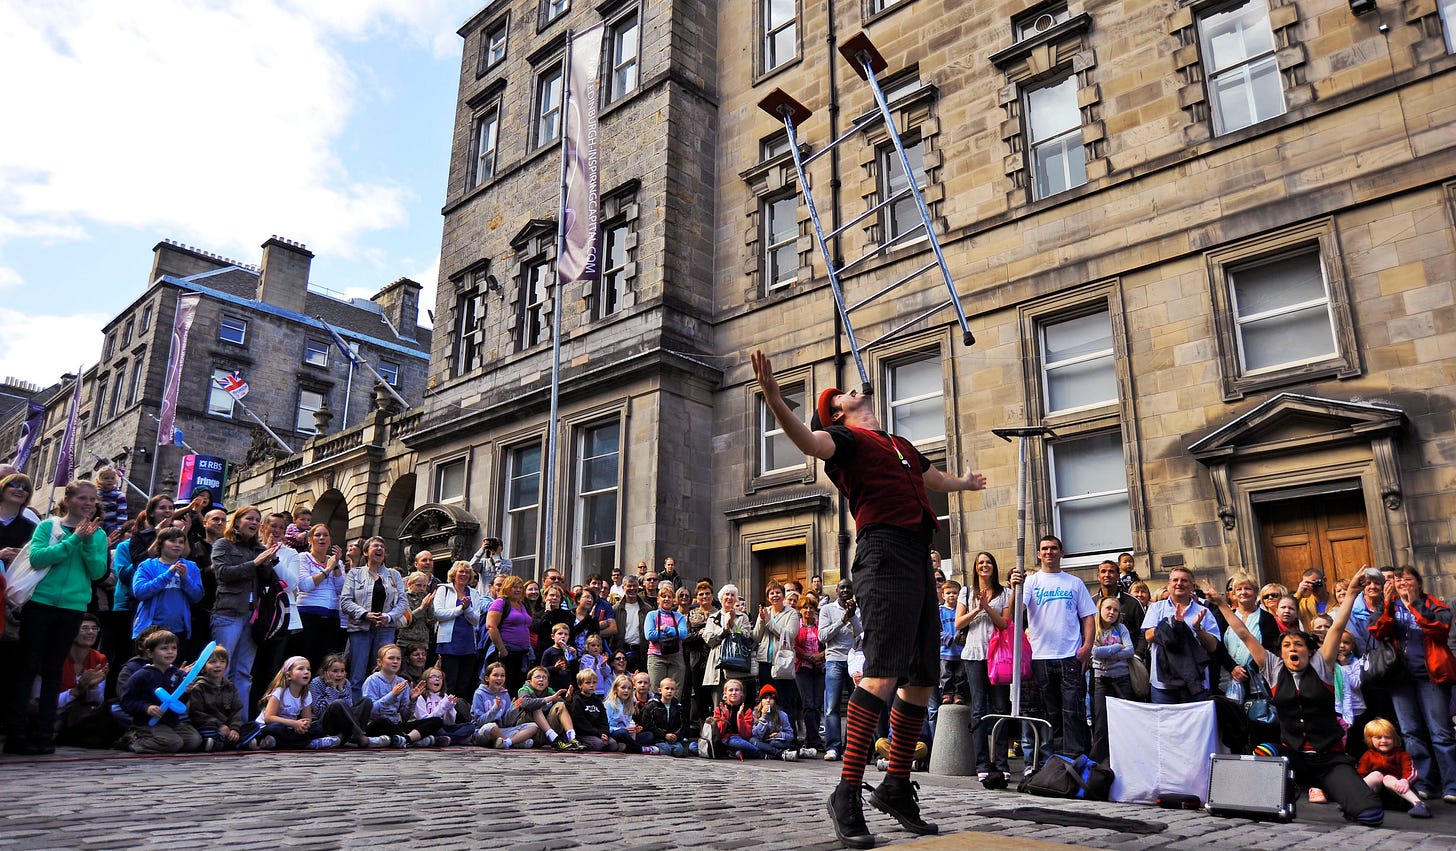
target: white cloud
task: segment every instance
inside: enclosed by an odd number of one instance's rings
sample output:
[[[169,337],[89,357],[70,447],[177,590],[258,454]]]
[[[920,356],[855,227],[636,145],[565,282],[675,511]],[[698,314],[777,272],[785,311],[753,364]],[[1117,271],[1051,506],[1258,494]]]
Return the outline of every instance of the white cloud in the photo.
[[[5,329],[0,341],[0,377],[12,377],[46,386],[58,381],[61,374],[92,365],[101,347],[100,330],[111,317],[98,313],[87,313],[65,316],[25,313],[0,306],[0,327]]]
[[[193,0],[157,0],[144,4],[94,0],[43,3],[0,3],[0,80],[0,113],[24,131],[8,133],[0,147],[0,247],[13,238],[78,239],[88,222],[151,229],[241,256],[252,257],[260,234],[277,233],[306,241],[314,252],[353,257],[372,233],[406,224],[410,189],[390,180],[360,180],[349,174],[338,151],[347,122],[367,85],[344,61],[340,42],[392,35],[440,51],[459,51],[455,30],[479,5],[458,0],[358,0],[344,3],[264,0],[229,5]]]

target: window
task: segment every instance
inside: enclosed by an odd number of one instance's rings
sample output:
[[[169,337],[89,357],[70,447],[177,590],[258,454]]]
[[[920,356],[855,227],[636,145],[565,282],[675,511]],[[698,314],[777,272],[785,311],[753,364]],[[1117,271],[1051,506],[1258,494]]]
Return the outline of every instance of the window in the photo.
[[[218,381],[227,379],[230,375],[230,371],[222,368],[213,368],[209,382],[208,413],[213,415],[232,418],[234,410],[234,399],[218,385]]]
[[[503,542],[520,576],[536,576],[536,555],[538,551],[542,450],[539,444],[513,448],[507,453],[506,514]]]
[[[541,24],[543,27],[557,19],[569,9],[570,5],[569,0],[541,0]]]
[[[484,289],[474,288],[458,295],[456,303],[456,342],[453,366],[454,376],[465,375],[483,366],[484,343],[483,336],[485,310]]]
[[[435,469],[434,486],[435,500],[440,503],[460,502],[464,500],[466,488],[466,459],[463,458],[438,464]]]
[[[1337,354],[1328,289],[1316,246],[1310,246],[1294,253],[1248,266],[1228,268],[1227,273],[1237,335],[1240,371],[1247,374],[1329,359]]]
[[[1105,404],[1115,404],[1118,400],[1118,393],[1111,325],[1109,311],[1103,310],[1086,316],[1050,322],[1041,326],[1040,342],[1045,414],[1050,415]]]
[[[153,309],[153,305],[147,305],[143,311],[140,324],[140,332],[145,333],[149,331],[152,323]]]
[[[483,74],[503,61],[507,55],[507,51],[509,23],[508,18],[503,18],[486,30],[482,39],[480,56],[477,74]]]
[[[759,475],[794,468],[802,468],[805,463],[805,455],[787,436],[762,397],[758,396],[756,400],[760,438],[759,455]],[[805,387],[801,384],[783,386],[781,393],[791,409],[800,412],[805,411]]]
[[[798,227],[798,198],[795,193],[761,201],[763,233],[760,238],[764,251],[763,264],[763,278],[767,290],[771,291],[794,283],[797,278],[799,264],[797,249]]]
[[[138,352],[134,360],[132,378],[127,400],[127,406],[135,404],[141,396],[143,381],[145,376],[144,363],[144,352]]]
[[[1438,9],[1446,41],[1446,46],[1448,53],[1456,53],[1456,0],[1439,0]]]
[[[915,443],[943,439],[945,434],[944,387],[940,360],[938,353],[892,364],[886,370],[890,431],[906,438]]]
[[[324,406],[324,395],[316,391],[305,389],[300,389],[299,393],[295,425],[295,431],[305,434],[317,434],[316,422],[314,414]]]
[[[1078,82],[1075,74],[1069,74],[1059,80],[1028,92],[1025,105],[1026,134],[1028,139],[1028,158],[1033,180],[1034,198],[1041,199],[1084,184],[1087,179],[1085,151],[1081,131],[1082,119],[1078,104]]]
[[[305,364],[320,367],[327,367],[329,363],[329,344],[314,340],[306,340],[303,360]]]
[[[1275,44],[1265,0],[1246,0],[1243,3],[1201,16],[1198,21],[1199,38],[1213,119],[1215,135],[1228,133],[1285,113],[1285,108],[1281,78],[1275,55]]]
[[[868,15],[875,15],[899,4],[905,0],[868,0],[866,11]]]
[[[1013,20],[1014,39],[1018,42],[1024,41],[1048,30],[1070,18],[1070,14],[1067,5],[1063,4],[1047,7],[1032,14]]]
[[[639,26],[637,17],[632,15],[615,24],[610,33],[610,51],[611,73],[608,85],[608,102],[615,102],[633,91],[637,88],[639,76]]]
[[[398,387],[399,383],[399,365],[388,361],[380,360],[376,366],[376,370],[386,383],[392,387]]]
[[[224,315],[221,320],[218,335],[220,340],[241,345],[245,342],[247,330],[247,321],[238,318]]]
[[[109,413],[110,417],[115,417],[123,407],[124,390],[126,387],[127,364],[125,360],[117,365],[115,390],[112,395],[111,406]]]
[[[134,320],[128,319],[125,324],[121,342],[121,346],[124,348],[130,344],[133,338],[134,328]]]
[[[523,266],[518,349],[523,350],[550,339],[551,330],[548,324],[550,317],[550,294],[554,264],[547,258],[540,258]]]
[[[479,186],[494,178],[497,156],[500,108],[498,104],[474,119],[472,131],[472,154],[471,187]]]
[[[1068,554],[1099,555],[1132,549],[1132,531],[1126,467],[1120,431],[1114,430],[1058,440],[1049,444],[1048,451],[1051,474],[1054,527],[1064,542]]]
[[[622,308],[621,300],[629,253],[627,247],[629,229],[625,221],[608,225],[603,232],[603,249],[604,265],[595,286],[596,290],[592,306],[593,319],[600,319],[615,313]]]
[[[797,56],[797,0],[760,0],[763,11],[763,64],[764,72],[772,70],[786,63]]]
[[[106,378],[102,378],[98,380],[92,422],[93,427],[100,424],[103,420],[105,416],[105,406],[108,387],[108,382]]]
[[[620,443],[620,421],[582,428],[578,433],[576,482],[578,491],[576,502],[575,532],[577,557],[576,564],[580,566],[583,575],[598,573],[609,575],[612,567],[617,564],[617,544]]]
[[[536,79],[535,92],[536,111],[534,144],[537,148],[560,139],[562,129],[561,124],[563,89],[563,72],[562,65],[558,64],[541,72]]]
[[[924,238],[924,226],[914,194],[906,191],[909,187],[902,164],[895,148],[891,146],[881,148],[878,153],[882,200],[905,193],[883,210],[882,215],[886,243],[909,234],[917,229],[921,231],[919,238]],[[926,185],[923,161],[923,147],[920,141],[902,140],[906,156],[916,179],[917,188],[923,191]]]
[[[115,340],[115,334],[114,333],[106,335],[104,348],[103,359],[109,359],[113,352]]]

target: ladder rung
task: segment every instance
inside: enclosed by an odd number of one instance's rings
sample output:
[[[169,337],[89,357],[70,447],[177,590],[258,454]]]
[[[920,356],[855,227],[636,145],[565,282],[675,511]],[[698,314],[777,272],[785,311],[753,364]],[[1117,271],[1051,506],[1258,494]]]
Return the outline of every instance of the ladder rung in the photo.
[[[890,240],[874,247],[864,254],[836,270],[837,273],[842,275],[845,271],[877,255],[914,234],[925,229],[923,221],[912,228],[908,229]]]
[[[862,350],[880,343],[907,328],[927,318],[945,308],[954,304],[954,299],[949,299],[927,311],[892,329],[874,340],[864,344],[859,348]]]
[[[932,261],[864,299],[845,309],[851,312],[870,303],[883,295],[918,276],[930,270],[938,267],[938,261]]]
[[[856,133],[861,131],[869,124],[882,117],[880,113],[876,111],[865,116],[856,122],[846,131],[823,148],[804,158],[803,163],[806,166],[813,161]]]
[[[827,235],[826,239],[833,239],[875,213],[896,202],[908,196],[913,187],[907,185],[904,189],[866,210]]]

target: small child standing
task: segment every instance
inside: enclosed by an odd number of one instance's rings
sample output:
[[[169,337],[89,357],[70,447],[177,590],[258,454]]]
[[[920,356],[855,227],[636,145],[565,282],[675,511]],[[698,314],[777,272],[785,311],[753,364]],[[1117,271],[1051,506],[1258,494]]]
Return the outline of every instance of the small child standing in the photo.
[[[262,702],[261,710],[255,721],[262,726],[259,740],[261,749],[280,747],[307,747],[311,749],[327,749],[339,746],[342,740],[337,736],[314,737],[312,727],[313,702],[309,687],[312,678],[310,662],[300,655],[288,658],[268,687]]]
[[[1130,673],[1130,661],[1136,650],[1128,630],[1120,621],[1120,604],[1118,598],[1109,596],[1102,599],[1098,608],[1095,636],[1092,651],[1092,665],[1094,674],[1092,750],[1089,755],[1093,760],[1106,763],[1110,753],[1106,701],[1109,696],[1126,700],[1135,700]]]
[[[755,710],[751,742],[765,758],[779,757],[786,761],[795,761],[799,755],[794,745],[794,731],[787,714],[777,706],[777,690],[771,685],[764,685],[759,692],[757,706]]]
[[[579,667],[577,649],[569,643],[570,625],[558,622],[551,630],[552,646],[543,652],[540,665],[548,671],[550,688],[554,691],[566,691],[575,683]]]
[[[580,670],[576,676],[576,688],[570,703],[570,710],[578,740],[587,751],[605,751],[625,750],[625,745],[619,745],[609,734],[608,718],[602,698],[597,694],[597,674],[590,670]]]
[[[388,735],[395,747],[429,747],[434,744],[432,735],[444,725],[440,718],[427,718],[408,721],[407,717],[412,703],[424,693],[425,685],[423,678],[412,686],[410,682],[400,675],[403,659],[401,648],[393,643],[380,647],[376,657],[376,669],[365,681],[362,688],[363,696],[372,701],[371,717],[365,731],[371,736]]]
[[[311,681],[309,688],[312,699],[313,713],[318,719],[317,725],[325,735],[336,736],[361,748],[388,746],[391,742],[387,736],[369,737],[364,729],[372,713],[372,701],[363,697],[354,701],[347,676],[346,658],[344,653],[331,653],[326,656],[321,664],[321,675]]]
[[[678,684],[672,677],[664,677],[659,684],[659,694],[649,702],[643,714],[645,727],[651,733],[659,751],[674,756],[691,756],[695,751],[696,742],[692,740],[690,749],[690,723],[687,713],[677,695]]]
[[[202,673],[189,689],[187,697],[189,719],[202,738],[202,750],[209,752],[216,750],[231,750],[240,747],[257,748],[256,724],[244,721],[245,702],[232,682],[226,676],[229,658],[226,649],[219,645],[205,663]]]
[[[505,749],[532,747],[538,731],[537,723],[530,722],[520,723],[522,715],[517,709],[506,688],[506,668],[501,662],[492,662],[486,668],[483,680],[473,696],[472,705],[473,722],[476,726],[474,741],[477,745]]]
[[[965,675],[961,656],[965,646],[965,638],[959,638],[955,623],[957,600],[962,585],[954,580],[946,580],[941,589],[941,603],[939,610],[941,632],[940,639],[940,664],[941,672],[939,687],[941,705],[965,703],[969,696],[969,683]]]
[[[528,671],[527,681],[518,691],[517,706],[522,715],[532,717],[540,731],[538,742],[542,744],[550,743],[558,751],[580,752],[585,750],[584,745],[576,740],[576,731],[567,705],[570,695],[569,690],[559,691],[549,687],[550,675],[545,667],[537,666]]]
[[[94,480],[96,485],[99,505],[102,512],[102,527],[108,536],[126,523],[130,517],[125,493],[119,486],[119,471],[109,466],[102,468],[95,473]]]
[[[434,746],[445,747],[455,743],[463,743],[473,738],[476,729],[468,722],[459,723],[457,714],[457,697],[445,691],[446,678],[442,668],[429,668],[423,674],[424,691],[415,699],[414,718],[418,720],[437,718],[441,721],[441,732],[434,736]]]
[[[175,691],[184,677],[184,672],[174,665],[178,652],[178,640],[176,634],[160,629],[148,637],[142,649],[149,663],[135,672],[127,682],[120,704],[130,717],[132,724],[130,750],[140,754],[167,754],[196,751],[202,747],[201,735],[189,722],[187,714],[179,715],[171,709],[164,709],[155,693],[158,687],[170,693]],[[158,719],[154,725],[150,719]]]
[[[1413,784],[1417,776],[1411,757],[1402,747],[1399,735],[1394,724],[1383,718],[1375,718],[1364,726],[1364,737],[1369,749],[1362,755],[1357,766],[1357,772],[1369,787],[1378,794],[1385,788],[1411,804],[1409,815],[1413,818],[1431,818],[1432,814],[1413,788]]]
[[[586,636],[584,644],[584,652],[578,661],[578,670],[592,670],[597,676],[596,694],[601,697],[606,697],[613,679],[610,657],[604,653],[603,643],[599,635],[594,633]]]

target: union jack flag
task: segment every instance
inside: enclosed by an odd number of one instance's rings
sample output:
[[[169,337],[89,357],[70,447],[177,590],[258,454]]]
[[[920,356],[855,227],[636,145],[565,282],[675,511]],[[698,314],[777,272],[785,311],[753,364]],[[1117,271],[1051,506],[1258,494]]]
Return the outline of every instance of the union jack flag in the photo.
[[[249,387],[247,383],[241,376],[239,371],[235,370],[226,376],[213,378],[214,382],[230,396],[236,400],[241,400],[249,393]]]

